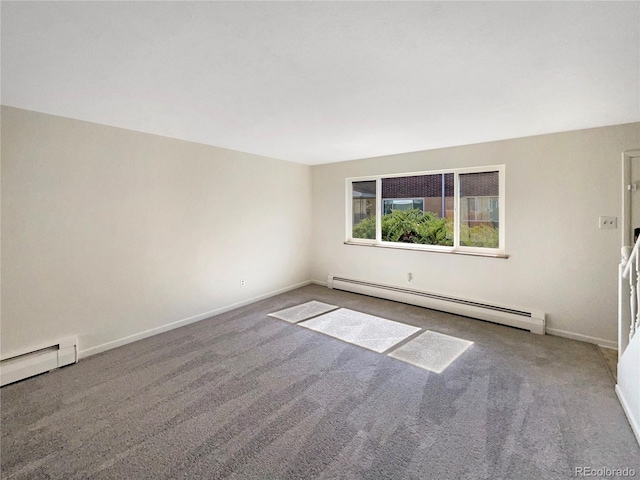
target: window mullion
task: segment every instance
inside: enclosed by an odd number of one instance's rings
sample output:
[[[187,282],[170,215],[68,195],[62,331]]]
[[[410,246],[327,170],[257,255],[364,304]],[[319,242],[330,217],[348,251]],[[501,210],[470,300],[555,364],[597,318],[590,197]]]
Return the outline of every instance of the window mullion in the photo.
[[[382,216],[384,213],[384,209],[382,203],[382,180],[379,176],[376,180],[376,204],[377,208],[376,217],[376,243],[380,244],[382,239],[381,228]]]
[[[504,167],[499,168],[499,196],[498,200],[499,216],[499,249],[504,252],[505,250],[505,205],[506,201],[505,182],[505,174]]]
[[[454,227],[453,225],[454,233],[454,243],[453,248],[459,248],[460,244],[460,197],[459,193],[460,187],[459,173],[454,171]]]
[[[349,181],[346,184],[345,193],[346,201],[345,222],[346,240],[349,241],[353,239],[353,182]]]

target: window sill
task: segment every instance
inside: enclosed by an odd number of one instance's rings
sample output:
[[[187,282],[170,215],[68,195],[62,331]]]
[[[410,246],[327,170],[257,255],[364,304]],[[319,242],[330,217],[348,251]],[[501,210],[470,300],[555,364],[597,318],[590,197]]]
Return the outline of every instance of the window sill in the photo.
[[[460,251],[433,249],[421,247],[416,247],[400,245],[387,245],[368,243],[364,243],[345,241],[344,245],[351,245],[368,247],[392,249],[416,251],[423,252],[437,253],[472,256],[506,259],[509,258],[509,255],[496,253],[488,253],[465,251]]]

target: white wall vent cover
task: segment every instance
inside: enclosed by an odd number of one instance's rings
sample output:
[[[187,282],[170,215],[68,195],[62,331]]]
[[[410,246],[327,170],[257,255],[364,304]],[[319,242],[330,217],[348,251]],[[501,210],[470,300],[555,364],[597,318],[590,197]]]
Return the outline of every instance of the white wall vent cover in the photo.
[[[327,286],[331,289],[347,291],[400,302],[488,321],[500,324],[527,330],[537,334],[545,334],[545,313],[488,304],[416,290],[374,283],[328,275]]]
[[[0,386],[2,386],[70,364],[77,363],[78,342],[76,337],[65,339],[52,344],[48,344],[38,347],[30,349],[26,352],[14,354],[0,360]]]

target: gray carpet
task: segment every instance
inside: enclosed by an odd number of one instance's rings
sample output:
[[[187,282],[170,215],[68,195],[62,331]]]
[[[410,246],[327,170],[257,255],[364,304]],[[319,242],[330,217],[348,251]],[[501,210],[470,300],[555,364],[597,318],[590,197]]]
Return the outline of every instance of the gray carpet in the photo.
[[[543,336],[434,311],[313,286],[307,287],[86,359],[74,365],[0,389],[2,430],[1,456],[2,478],[113,479],[233,478],[242,479],[549,479],[574,477],[575,467],[633,468],[640,476],[640,451],[613,391],[614,385],[598,347],[553,336]],[[474,345],[439,375],[386,356],[268,316],[271,312],[313,300],[318,300],[472,341]]]

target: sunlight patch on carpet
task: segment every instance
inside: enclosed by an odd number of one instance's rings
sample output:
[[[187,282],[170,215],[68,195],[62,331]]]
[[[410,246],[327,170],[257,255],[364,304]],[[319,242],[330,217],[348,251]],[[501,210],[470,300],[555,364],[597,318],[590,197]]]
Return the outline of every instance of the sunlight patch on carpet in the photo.
[[[301,323],[301,326],[380,353],[385,351],[420,330],[420,328],[358,312],[342,308]]]
[[[427,331],[387,355],[389,356],[427,370],[437,373],[441,373],[473,344],[473,342],[431,331]]]
[[[311,301],[306,303],[268,314],[269,316],[283,320],[292,323],[296,323],[328,312],[339,308],[338,306],[332,305],[317,301]]]

